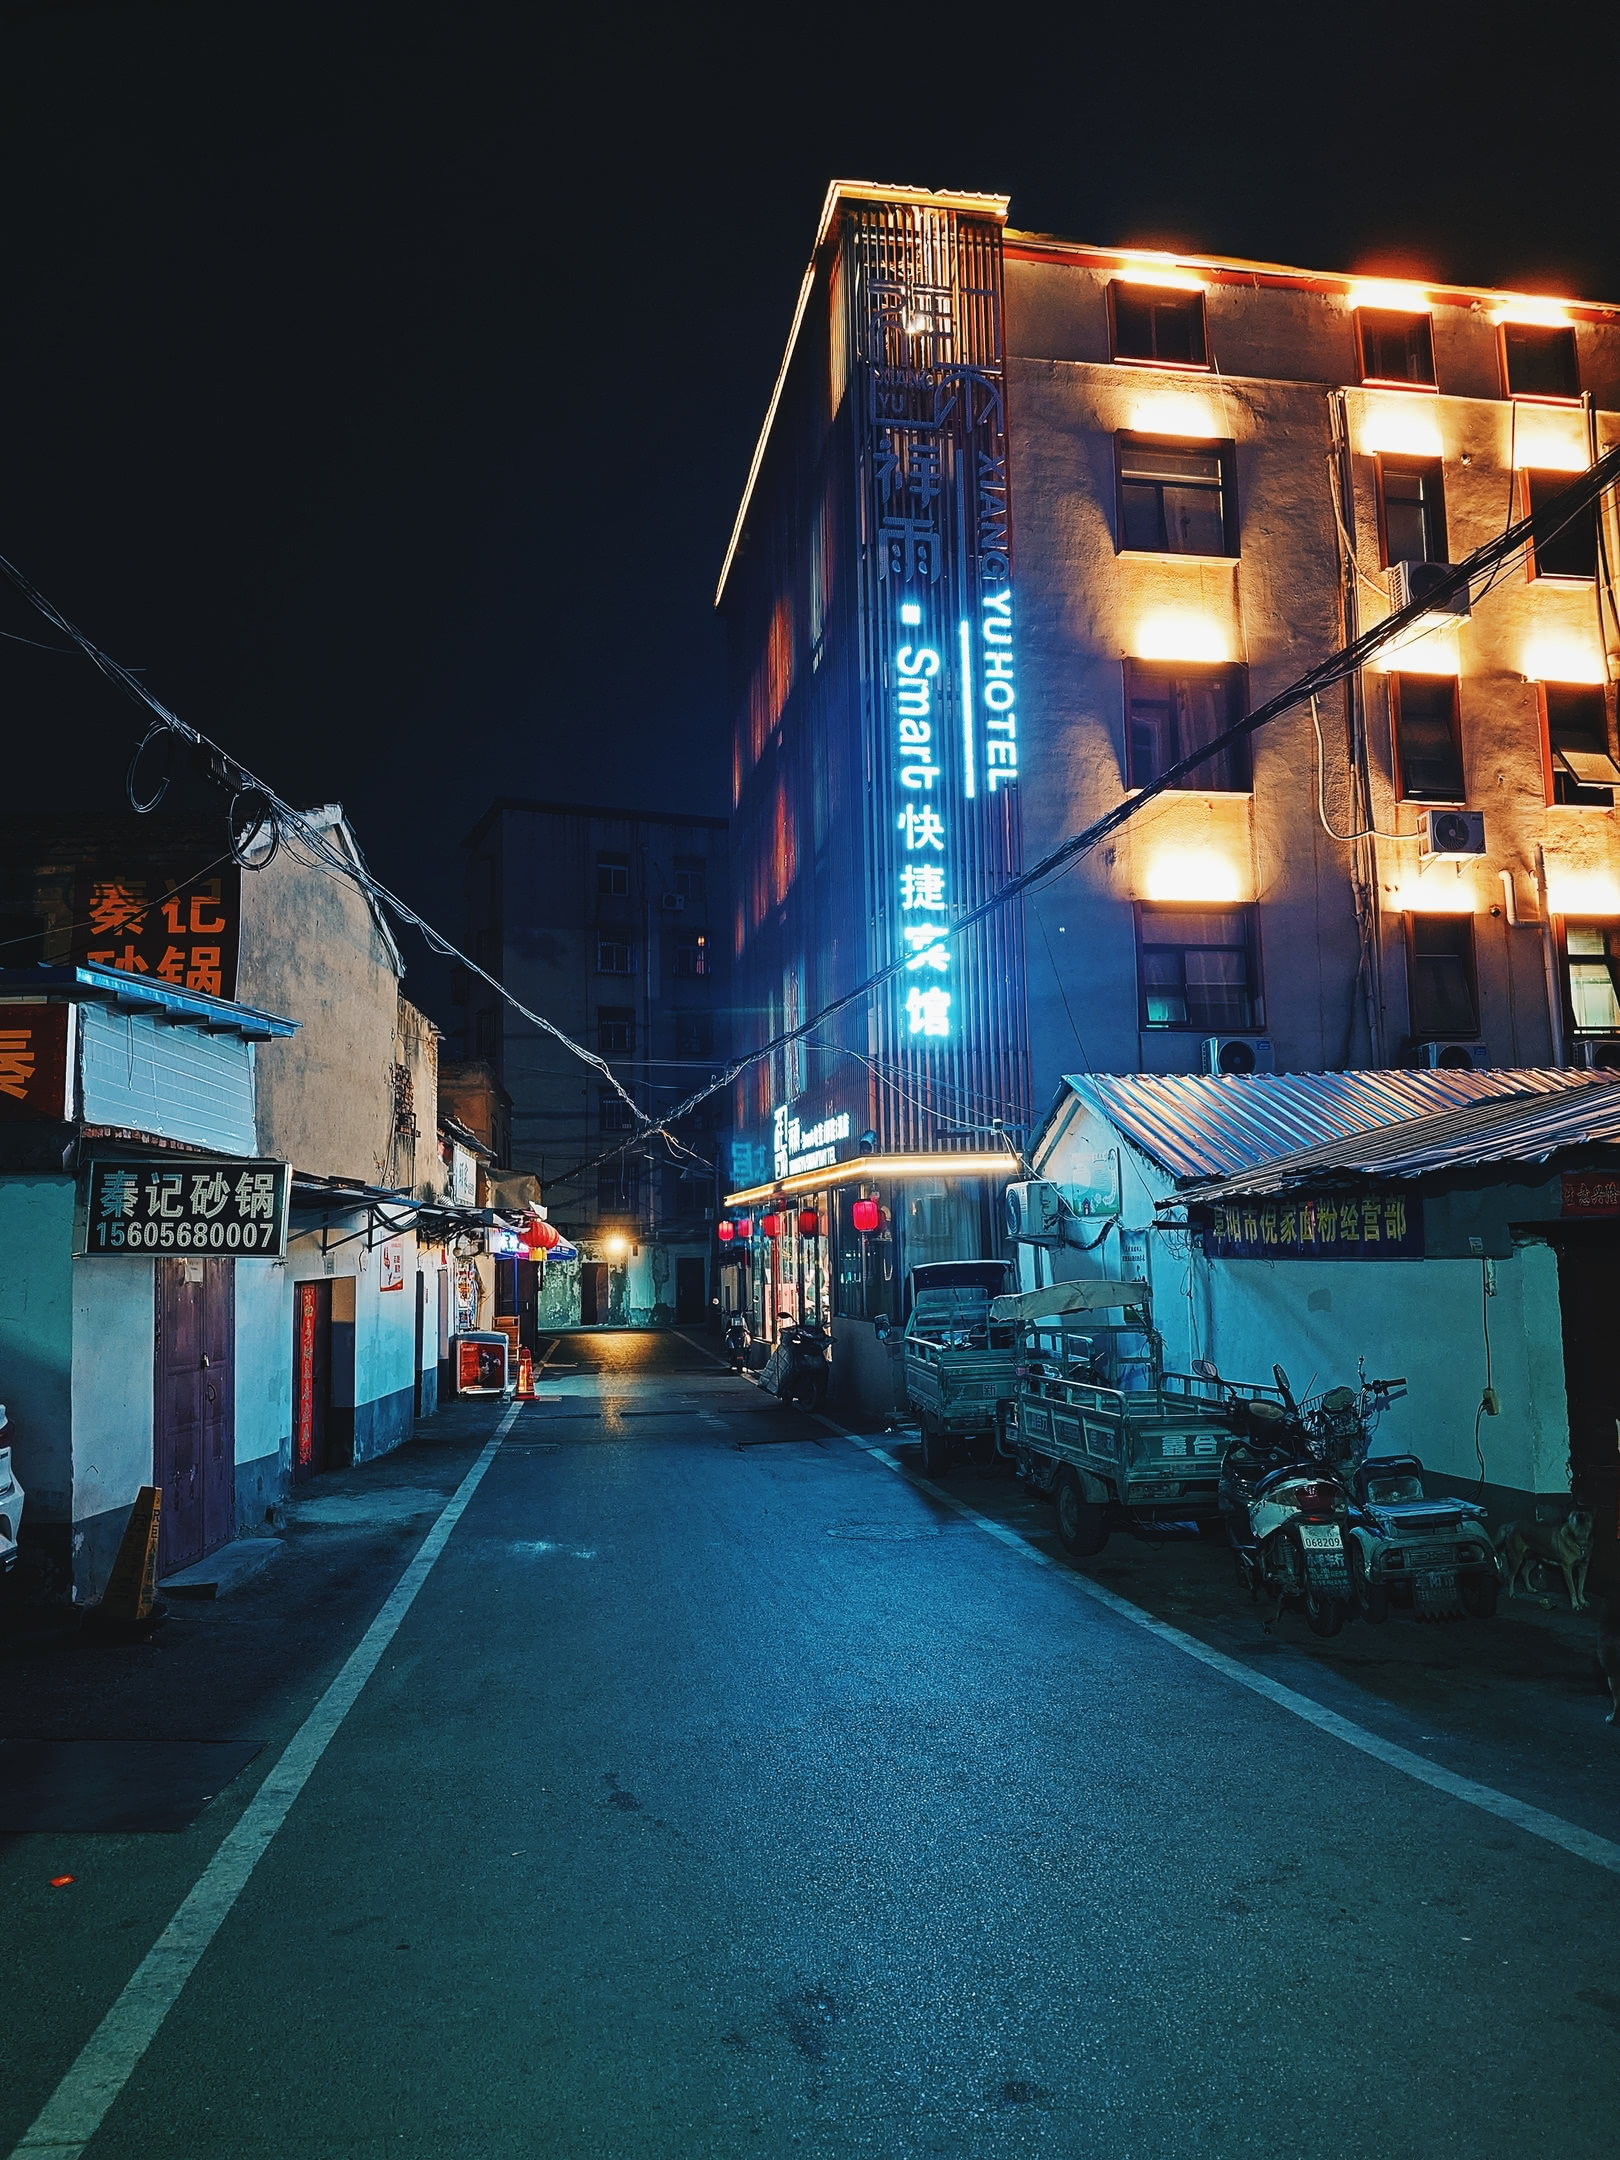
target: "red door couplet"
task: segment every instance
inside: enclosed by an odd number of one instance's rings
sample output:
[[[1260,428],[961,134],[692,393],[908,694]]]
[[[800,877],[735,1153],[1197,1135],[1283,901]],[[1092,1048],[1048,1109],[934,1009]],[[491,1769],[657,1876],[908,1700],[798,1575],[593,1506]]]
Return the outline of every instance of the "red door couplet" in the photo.
[[[313,1476],[327,1467],[327,1436],[330,1395],[331,1283],[324,1280],[299,1282],[295,1287],[294,1318],[294,1407],[291,1475],[299,1480]]]
[[[234,1516],[234,1260],[162,1259],[155,1263],[154,1481],[162,1491],[158,1569],[160,1578],[192,1564],[232,1536]]]

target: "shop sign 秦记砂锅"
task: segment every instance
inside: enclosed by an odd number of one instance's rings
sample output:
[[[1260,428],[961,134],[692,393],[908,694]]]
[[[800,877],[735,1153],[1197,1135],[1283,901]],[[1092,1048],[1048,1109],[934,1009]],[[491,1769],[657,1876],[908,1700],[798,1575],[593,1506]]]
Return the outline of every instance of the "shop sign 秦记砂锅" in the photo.
[[[95,1159],[90,1162],[81,1253],[92,1257],[206,1254],[224,1257],[285,1257],[290,1167],[287,1163],[226,1158],[208,1159],[170,1155],[132,1159]]]
[[[1416,1193],[1382,1190],[1354,1192],[1343,1191],[1224,1201],[1211,1206],[1201,1235],[1208,1258],[1284,1260],[1389,1260],[1423,1257],[1422,1202]]]

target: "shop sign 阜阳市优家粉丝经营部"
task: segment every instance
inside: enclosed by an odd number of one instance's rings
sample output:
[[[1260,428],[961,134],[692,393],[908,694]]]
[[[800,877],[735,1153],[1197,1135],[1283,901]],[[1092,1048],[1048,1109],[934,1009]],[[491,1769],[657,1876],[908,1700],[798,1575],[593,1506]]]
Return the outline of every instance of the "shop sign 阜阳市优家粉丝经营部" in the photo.
[[[228,1257],[285,1257],[291,1164],[227,1158],[208,1159],[168,1155],[155,1157],[92,1160],[89,1166],[83,1235],[77,1251],[91,1257],[146,1257],[183,1254]]]
[[[1210,1259],[1319,1260],[1390,1260],[1424,1257],[1422,1202],[1418,1194],[1383,1190],[1372,1192],[1339,1192],[1224,1201],[1211,1205],[1201,1234],[1205,1252]]]

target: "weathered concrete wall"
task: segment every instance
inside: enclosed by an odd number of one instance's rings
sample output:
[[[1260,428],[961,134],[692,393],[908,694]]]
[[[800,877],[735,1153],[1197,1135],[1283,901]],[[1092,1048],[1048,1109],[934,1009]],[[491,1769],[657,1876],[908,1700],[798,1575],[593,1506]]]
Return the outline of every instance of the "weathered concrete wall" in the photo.
[[[392,1165],[385,1183],[407,1187],[419,1200],[442,1197],[448,1182],[448,1171],[439,1154],[437,1129],[439,1033],[431,1020],[402,995],[397,999],[396,1060],[407,1077],[402,1099],[398,1099]]]
[[[154,1260],[80,1258],[72,1262],[73,1344],[72,1348],[73,1474],[72,1525],[74,1597],[81,1602],[99,1597],[136,1493],[153,1479],[154,1397]]]
[[[73,1262],[70,1257],[75,1181],[66,1177],[9,1177],[0,1181],[0,1400],[6,1404],[15,1471],[26,1491],[24,1534],[35,1535],[47,1525],[61,1526],[63,1549],[71,1516],[72,1450]]]
[[[239,995],[243,1001],[300,1022],[298,1036],[260,1045],[257,1070],[259,1149],[309,1173],[383,1183],[392,1157],[395,1058],[399,1020],[398,961],[369,906],[351,882],[305,868],[284,850],[263,871],[243,873]]]

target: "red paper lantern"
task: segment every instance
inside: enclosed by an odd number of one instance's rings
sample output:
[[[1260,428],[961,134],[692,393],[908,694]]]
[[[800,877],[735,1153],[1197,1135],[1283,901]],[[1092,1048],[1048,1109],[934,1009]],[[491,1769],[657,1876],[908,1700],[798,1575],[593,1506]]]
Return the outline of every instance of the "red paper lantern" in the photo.
[[[806,1207],[799,1212],[797,1220],[800,1234],[807,1237],[817,1235],[820,1226],[818,1210],[813,1207]]]
[[[722,1243],[731,1243],[736,1235],[735,1225],[729,1220],[721,1220],[717,1226],[717,1236]]]
[[[531,1222],[529,1230],[529,1241],[531,1246],[547,1252],[554,1248],[561,1242],[560,1233],[550,1222],[542,1218],[536,1218]]]
[[[773,1211],[764,1215],[760,1221],[761,1235],[772,1240],[779,1235],[782,1227],[781,1216]]]
[[[738,1240],[748,1241],[752,1239],[754,1228],[753,1218],[745,1217],[737,1220],[735,1227]]]
[[[855,1200],[851,1210],[851,1219],[856,1230],[862,1233],[869,1233],[877,1230],[881,1220],[881,1209],[877,1200],[869,1198]]]

